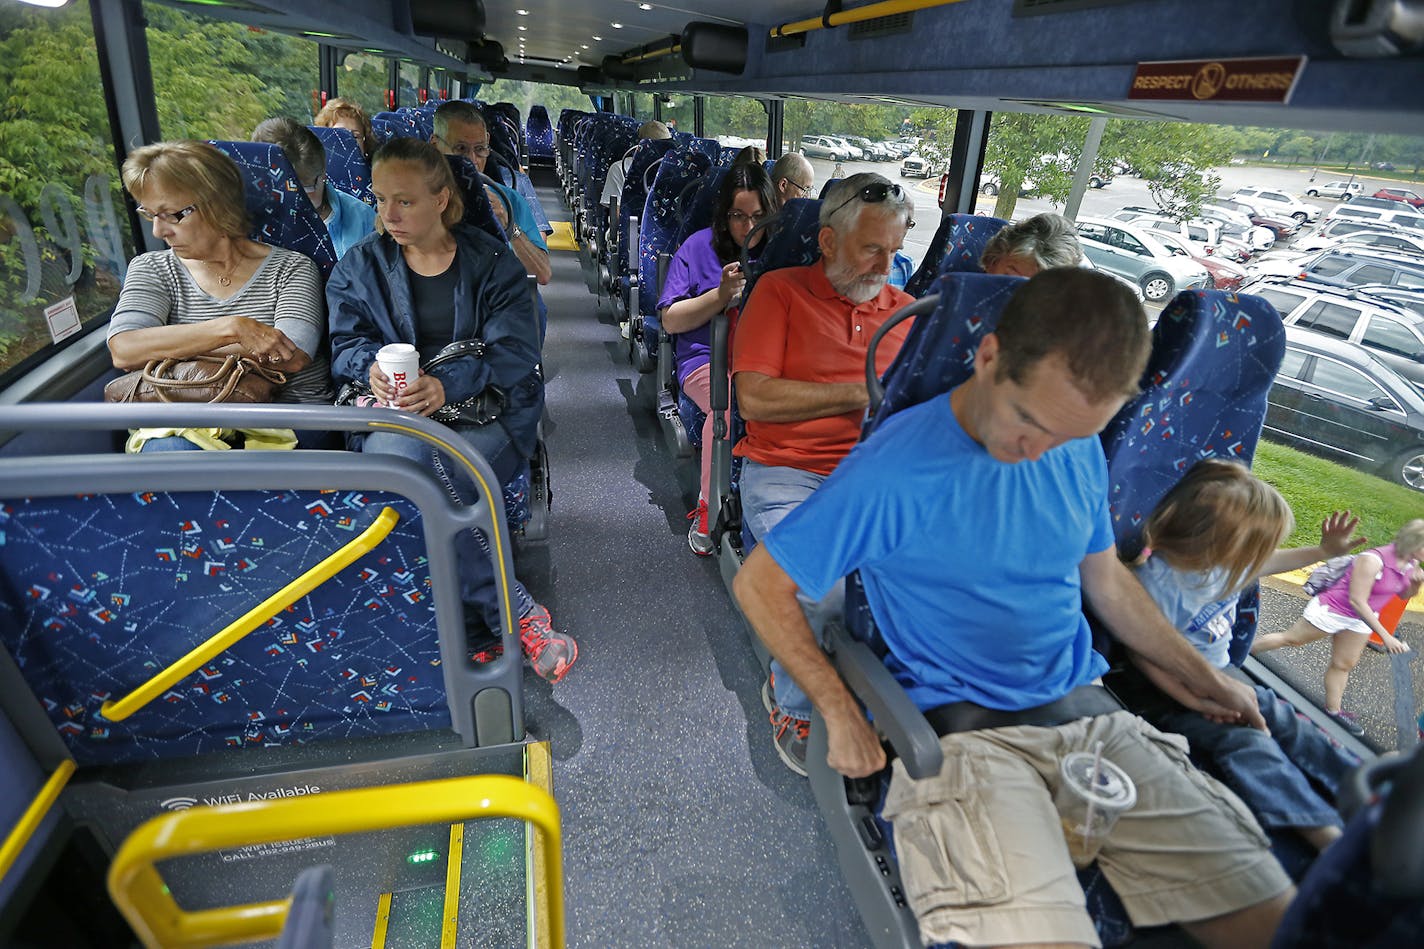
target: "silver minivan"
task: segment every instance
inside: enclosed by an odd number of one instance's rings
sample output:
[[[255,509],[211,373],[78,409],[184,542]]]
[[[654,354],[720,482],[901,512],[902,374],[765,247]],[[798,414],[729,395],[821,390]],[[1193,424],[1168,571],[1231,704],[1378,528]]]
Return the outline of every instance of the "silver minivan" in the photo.
[[[1163,303],[1182,290],[1208,287],[1211,281],[1205,268],[1189,258],[1175,254],[1152,236],[1149,230],[1132,224],[1105,219],[1080,217],[1076,224],[1078,236],[1084,253],[1096,266],[1131,280],[1141,287],[1146,301],[1154,303]]]

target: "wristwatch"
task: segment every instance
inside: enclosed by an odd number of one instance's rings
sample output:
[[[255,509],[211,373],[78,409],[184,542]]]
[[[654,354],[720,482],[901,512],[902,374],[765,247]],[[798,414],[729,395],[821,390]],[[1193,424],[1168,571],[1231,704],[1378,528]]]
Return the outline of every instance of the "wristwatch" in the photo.
[[[516,239],[524,235],[524,233],[518,224],[512,224],[508,232],[508,237],[511,242]]]

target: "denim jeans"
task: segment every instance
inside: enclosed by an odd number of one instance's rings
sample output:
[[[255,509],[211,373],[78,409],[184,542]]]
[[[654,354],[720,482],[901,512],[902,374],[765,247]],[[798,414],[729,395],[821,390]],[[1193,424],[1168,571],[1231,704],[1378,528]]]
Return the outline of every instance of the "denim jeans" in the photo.
[[[790,467],[767,466],[746,458],[741,476],[740,487],[743,520],[752,536],[759,542],[784,518],[819,487],[826,476]],[[824,597],[816,601],[798,591],[797,598],[818,642],[823,641],[825,625],[831,620],[840,618],[844,610],[845,580],[839,580]],[[778,662],[772,659],[773,693],[776,706],[783,712],[795,718],[809,720],[812,707],[810,700]]]
[[[500,630],[499,599],[488,539],[481,530],[472,529],[456,537],[455,545],[462,600],[467,606],[474,607],[490,631]],[[451,497],[463,504],[472,504],[478,495],[475,483],[468,473],[426,443],[411,437],[389,432],[375,432],[365,436],[361,451],[368,453],[385,453],[409,459],[433,469]],[[494,424],[483,426],[447,426],[450,431],[465,438],[489,463],[499,483],[504,484],[513,478],[523,460],[500,426]],[[511,576],[511,597],[515,620],[528,614],[536,604],[520,580]],[[503,497],[499,493],[491,500],[494,518],[503,517]]]
[[[1333,797],[1344,775],[1359,763],[1353,756],[1333,744],[1316,726],[1300,718],[1291,706],[1266,687],[1255,686],[1258,706],[1270,730],[1269,735],[1248,727],[1215,723],[1190,710],[1177,710],[1154,717],[1152,724],[1165,731],[1177,732],[1187,738],[1193,758],[1214,773],[1244,801],[1266,829],[1342,826],[1335,808],[1312,786],[1311,779]]]

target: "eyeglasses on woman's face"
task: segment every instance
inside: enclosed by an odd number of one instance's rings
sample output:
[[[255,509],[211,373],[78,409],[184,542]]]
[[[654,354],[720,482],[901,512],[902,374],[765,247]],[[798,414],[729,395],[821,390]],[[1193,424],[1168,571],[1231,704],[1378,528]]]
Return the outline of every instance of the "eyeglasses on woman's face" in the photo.
[[[739,210],[734,209],[729,211],[727,217],[730,224],[737,225],[754,225],[762,221],[766,216],[765,212],[759,212],[749,215]]]
[[[196,204],[178,210],[169,212],[165,211],[154,212],[140,205],[135,206],[137,213],[145,220],[150,222],[157,220],[167,224],[174,225],[180,224],[197,210]]]

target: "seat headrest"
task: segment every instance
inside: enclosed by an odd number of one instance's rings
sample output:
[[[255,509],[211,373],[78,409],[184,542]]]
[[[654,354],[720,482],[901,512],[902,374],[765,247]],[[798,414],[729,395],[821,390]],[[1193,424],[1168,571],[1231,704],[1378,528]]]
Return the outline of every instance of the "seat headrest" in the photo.
[[[1265,416],[1267,395],[1284,356],[1285,336],[1279,315],[1264,298],[1212,290],[1181,292],[1163,312],[1153,331],[1151,357],[1139,386],[1140,394],[1128,402],[1100,435],[1109,464],[1110,504],[1119,551],[1129,559],[1141,552],[1141,525],[1165,494],[1197,460],[1214,456],[1250,465]]]
[[[303,253],[315,261],[324,278],[329,275],[336,262],[335,250],[329,234],[281,149],[268,143],[209,140],[211,144],[230,157],[237,166],[244,180],[244,201],[250,224],[249,237],[255,241]]]

